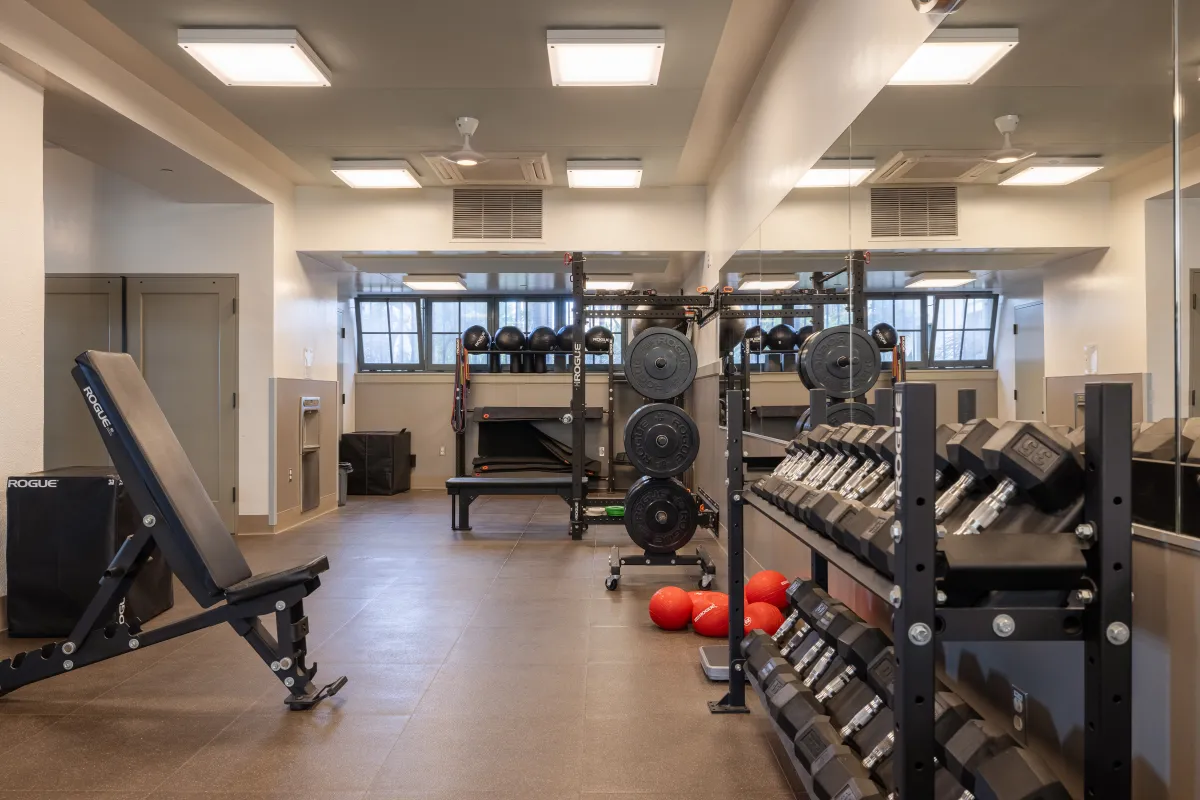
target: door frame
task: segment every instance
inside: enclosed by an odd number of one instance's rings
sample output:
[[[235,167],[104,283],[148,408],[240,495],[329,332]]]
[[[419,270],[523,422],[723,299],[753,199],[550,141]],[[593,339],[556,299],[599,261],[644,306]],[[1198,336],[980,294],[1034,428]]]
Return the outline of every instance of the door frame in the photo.
[[[1042,364],[1040,421],[1045,421],[1047,401],[1046,393],[1045,358],[1045,343],[1044,300],[1040,299],[1022,303],[1013,307],[1013,323],[1018,331],[1014,334],[1013,351],[1013,383],[1014,391],[1019,391],[1017,373],[1019,361],[1018,355],[1019,323],[1017,318],[1020,311],[1035,306],[1043,307],[1042,318]],[[1013,411],[1015,419],[1022,419],[1018,408],[1019,396],[1014,399]]]

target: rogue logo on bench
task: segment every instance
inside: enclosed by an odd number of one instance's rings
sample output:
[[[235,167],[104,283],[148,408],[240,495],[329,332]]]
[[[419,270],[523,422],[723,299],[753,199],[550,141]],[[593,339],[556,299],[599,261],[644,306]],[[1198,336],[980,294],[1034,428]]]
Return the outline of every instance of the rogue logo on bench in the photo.
[[[90,386],[85,386],[83,390],[87,401],[91,406],[101,425],[107,435],[112,436],[114,432],[112,425],[106,414]]]
[[[19,479],[9,478],[7,482],[7,488],[57,488],[58,484],[58,479]]]

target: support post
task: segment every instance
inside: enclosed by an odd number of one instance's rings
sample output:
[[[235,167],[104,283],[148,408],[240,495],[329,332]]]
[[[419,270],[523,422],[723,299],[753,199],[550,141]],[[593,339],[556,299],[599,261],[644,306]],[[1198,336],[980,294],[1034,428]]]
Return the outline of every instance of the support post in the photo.
[[[827,422],[828,416],[828,404],[826,390],[816,388],[809,391],[810,414],[809,416],[810,424],[810,428]]]
[[[893,389],[887,388],[875,388],[875,417],[879,424],[888,424],[894,417],[894,406]]]
[[[864,330],[866,329],[866,308],[865,287],[866,281],[865,270],[868,259],[867,254],[863,251],[853,251],[847,258],[849,289],[850,298],[849,307],[850,322],[852,326]]]
[[[727,470],[726,512],[728,565],[727,570],[729,605],[729,672],[728,691],[720,701],[709,701],[710,713],[750,713],[745,701],[745,683],[744,660],[742,653],[744,607],[743,492],[744,470],[743,414],[745,399],[741,391],[731,390],[726,393],[727,424],[726,464]]]
[[[934,452],[936,417],[936,387],[931,383],[902,383],[895,388],[895,434],[896,514],[891,533],[895,544],[895,584],[890,598],[894,607],[893,630],[896,663],[895,694],[896,772],[898,795],[905,798],[933,798],[934,792],[935,601],[935,554],[937,538],[934,516],[936,493],[934,482]]]
[[[1130,384],[1092,383],[1085,386],[1085,461],[1086,479],[1084,517],[1095,543],[1087,554],[1096,590],[1095,601],[1084,610],[1085,659],[1084,796],[1101,800],[1125,800],[1132,796],[1131,764],[1132,748],[1132,588],[1131,448],[1132,392]],[[1088,527],[1079,532],[1088,536]]]
[[[586,528],[585,507],[588,486],[585,469],[586,421],[586,366],[584,362],[584,322],[585,318],[584,293],[586,278],[584,270],[584,256],[582,252],[575,252],[570,255],[572,278],[573,305],[572,368],[572,396],[571,403],[572,425],[572,492],[570,530],[571,539],[581,539]]]
[[[958,423],[965,424],[971,420],[977,418],[977,394],[975,389],[960,389],[958,392]]]
[[[608,394],[608,415],[607,426],[608,430],[607,461],[607,486],[610,493],[615,491],[615,459],[614,455],[615,437],[615,395],[614,354],[613,343],[610,341],[608,351],[608,380],[607,384]],[[614,335],[621,335],[620,330]]]

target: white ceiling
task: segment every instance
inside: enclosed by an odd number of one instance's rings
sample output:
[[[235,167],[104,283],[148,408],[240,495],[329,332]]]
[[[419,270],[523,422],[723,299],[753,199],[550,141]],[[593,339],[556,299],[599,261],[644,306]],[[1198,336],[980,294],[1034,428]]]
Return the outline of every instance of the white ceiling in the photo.
[[[331,158],[407,158],[429,184],[438,185],[419,155],[456,147],[459,141],[453,119],[464,114],[480,118],[480,128],[472,143],[481,151],[547,151],[556,183],[564,186],[566,158],[607,157],[642,158],[645,166],[643,186],[671,185],[732,0],[412,0],[404,2],[303,0],[90,0],[94,7],[153,53],[195,83],[313,175],[318,182],[339,185],[327,169]],[[333,72],[332,88],[225,87],[176,45],[178,27],[297,27]],[[656,87],[552,88],[544,40],[547,27],[665,27],[667,40],[660,81]]]
[[[874,157],[879,166],[903,149],[996,150],[1003,142],[992,121],[1002,114],[1017,114],[1022,118],[1013,143],[1044,155],[1103,157],[1107,167],[1092,180],[1109,180],[1121,165],[1171,141],[1171,0],[967,0],[962,10],[947,19],[945,27],[1018,27],[1020,43],[975,85],[939,87],[886,87],[828,153],[832,156]],[[1200,57],[1200,4],[1184,3],[1182,63],[1195,65]],[[1200,72],[1191,66],[1184,82],[1188,108],[1200,110]],[[1197,112],[1185,119],[1189,132],[1200,130]]]

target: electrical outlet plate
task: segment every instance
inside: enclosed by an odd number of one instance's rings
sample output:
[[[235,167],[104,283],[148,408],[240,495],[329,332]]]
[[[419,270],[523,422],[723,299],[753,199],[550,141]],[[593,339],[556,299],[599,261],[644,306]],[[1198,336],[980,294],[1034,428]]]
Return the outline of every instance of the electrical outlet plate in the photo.
[[[600,457],[604,457],[605,455],[605,449],[602,445],[599,449],[598,456]]]
[[[1027,693],[1014,685],[1012,689],[1012,702],[1013,718],[1012,725],[1018,743],[1023,746],[1027,745],[1028,711],[1029,702]]]

